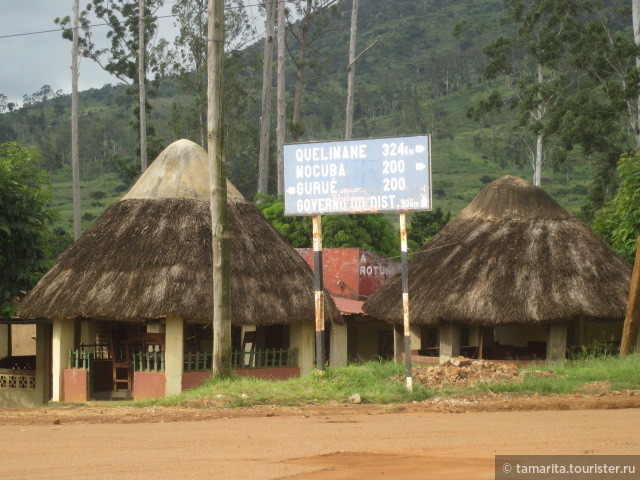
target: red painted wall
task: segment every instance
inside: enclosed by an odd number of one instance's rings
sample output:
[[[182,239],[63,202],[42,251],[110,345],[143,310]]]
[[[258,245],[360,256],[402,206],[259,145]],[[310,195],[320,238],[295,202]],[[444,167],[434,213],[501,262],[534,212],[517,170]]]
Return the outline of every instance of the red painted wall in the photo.
[[[157,398],[165,396],[166,380],[164,372],[135,372],[134,377],[133,392],[134,400],[140,400],[150,398]]]
[[[285,367],[281,368],[240,369],[234,371],[239,377],[249,376],[265,379],[276,380],[284,380],[301,376],[299,367]],[[188,390],[196,388],[202,385],[211,378],[211,371],[205,371],[203,372],[183,372],[182,385],[183,390]]]
[[[388,278],[400,270],[401,265],[398,259],[387,259],[374,253],[358,248],[328,248],[323,250],[323,285],[326,290],[333,295],[356,300],[365,300],[375,293]],[[313,270],[314,253],[312,249],[296,249]]]
[[[88,395],[89,390],[88,379],[88,371],[81,369],[63,369],[63,401],[68,402],[85,402],[89,400]]]
[[[183,372],[182,381],[182,385],[183,391],[193,389],[203,385],[206,381],[210,379],[212,375],[212,371],[201,371],[199,372]]]
[[[377,254],[362,249],[360,252],[359,272],[360,286],[359,290],[360,300],[365,300],[374,294],[382,285],[389,278],[401,270],[401,263],[396,259],[387,259]]]

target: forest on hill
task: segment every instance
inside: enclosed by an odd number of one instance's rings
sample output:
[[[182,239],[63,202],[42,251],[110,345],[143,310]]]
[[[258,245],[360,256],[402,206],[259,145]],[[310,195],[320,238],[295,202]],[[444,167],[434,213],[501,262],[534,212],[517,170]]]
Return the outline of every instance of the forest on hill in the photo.
[[[541,165],[539,183],[561,204],[591,224],[595,215],[615,194],[619,183],[616,168],[621,153],[637,149],[638,71],[635,61],[638,49],[633,40],[631,2],[619,0],[468,0],[460,3],[447,0],[361,0],[358,19],[356,78],[353,138],[432,134],[433,206],[441,210],[439,219],[458,212],[488,183],[508,173],[532,180],[537,160]],[[287,142],[344,139],[351,0],[288,0],[287,114],[289,119]],[[117,201],[139,175],[137,89],[123,85],[114,74],[114,84],[80,92],[80,140],[83,228],[88,227],[109,204]],[[258,160],[262,81],[262,41],[254,42],[256,25],[265,19],[248,19],[243,0],[228,2],[228,38],[225,65],[225,135],[228,176],[246,197],[253,199],[258,189]],[[149,71],[155,75],[148,88],[150,161],[166,146],[180,137],[203,143],[203,119],[202,61],[198,64],[194,46],[184,37],[156,42],[150,49]],[[72,231],[70,153],[70,97],[45,85],[39,91],[25,94],[21,105],[11,104],[0,94],[0,143],[13,141],[40,149],[42,165],[52,177],[53,205],[62,214],[57,226],[68,232]],[[173,12],[183,27],[201,25],[203,0],[177,0]],[[276,195],[275,81],[273,76],[269,194]],[[300,60],[300,41],[305,10],[313,7],[323,11],[310,19],[307,31],[309,45],[304,60]],[[302,64],[304,68],[299,122],[294,121],[294,85]]]

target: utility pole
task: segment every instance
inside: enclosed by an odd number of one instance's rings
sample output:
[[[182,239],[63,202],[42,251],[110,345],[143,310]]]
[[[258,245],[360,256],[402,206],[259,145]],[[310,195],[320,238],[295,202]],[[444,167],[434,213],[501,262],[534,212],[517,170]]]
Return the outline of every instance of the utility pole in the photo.
[[[146,107],[146,88],[145,83],[146,79],[145,56],[145,0],[139,0],[139,21],[138,38],[139,42],[138,49],[138,72],[139,94],[139,107],[140,111],[139,115],[140,125],[140,156],[141,174],[147,169],[147,130]]]
[[[286,33],[285,16],[285,0],[278,0],[278,13],[277,17],[278,27],[278,53],[277,92],[277,180],[277,195],[284,195],[284,145],[286,129],[286,110],[285,87],[285,37]]]
[[[273,74],[272,69],[273,39],[276,7],[272,1],[267,1],[265,6],[266,10],[265,31],[263,62],[263,78],[262,107],[260,127],[259,170],[258,192],[265,195],[268,194],[269,156],[269,150],[271,110],[271,91]]]
[[[208,0],[208,91],[207,128],[210,186],[210,202],[212,225],[213,329],[212,377],[223,377],[231,371],[231,329],[229,236],[227,214],[227,195],[224,153],[223,120],[223,68],[224,46],[224,0]]]
[[[622,336],[620,351],[620,356],[624,356],[633,352],[637,343],[638,337],[638,333],[640,322],[640,238],[639,236],[631,282],[629,298],[626,313]]]
[[[73,210],[74,236],[74,240],[77,240],[81,235],[80,175],[79,168],[78,129],[78,61],[79,37],[79,0],[74,0],[74,5],[73,9],[74,19],[72,57],[72,83],[71,106],[71,152],[72,174]]]
[[[351,22],[349,52],[348,79],[347,97],[346,118],[346,124],[345,139],[349,140],[352,139],[353,123],[354,98],[355,86],[355,73],[356,51],[357,18],[358,12],[358,0],[353,0]]]

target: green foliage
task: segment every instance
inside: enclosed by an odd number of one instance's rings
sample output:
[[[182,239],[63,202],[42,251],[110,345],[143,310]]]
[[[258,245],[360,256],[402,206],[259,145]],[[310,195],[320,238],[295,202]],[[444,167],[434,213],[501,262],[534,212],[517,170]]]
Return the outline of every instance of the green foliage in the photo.
[[[487,392],[510,394],[566,394],[590,391],[589,385],[601,381],[612,390],[640,389],[640,353],[623,357],[609,356],[568,361],[563,365],[552,363],[532,364],[523,368],[525,374],[522,379],[490,384],[481,383],[474,387],[437,389],[428,388],[416,381],[411,392],[406,389],[404,381],[390,379],[402,375],[404,366],[393,362],[371,362],[351,365],[337,369],[328,368],[324,376],[313,375],[281,381],[265,380],[248,377],[239,377],[221,380],[212,380],[198,388],[184,392],[180,395],[134,402],[134,406],[145,407],[151,405],[174,405],[227,408],[261,405],[274,405],[295,406],[336,402],[347,402],[349,397],[355,393],[359,393],[364,403],[383,404],[425,400],[434,397],[483,394]],[[550,371],[557,375],[538,375],[530,371]]]
[[[271,196],[258,194],[256,197],[257,206],[263,214],[271,223],[287,240],[294,248],[307,248],[311,246],[311,221],[309,217],[287,216],[284,215],[284,202],[282,197]]]
[[[0,307],[2,315],[10,315],[12,298],[22,295],[32,287],[49,266],[50,252],[51,226],[55,216],[49,205],[51,196],[49,188],[49,178],[46,172],[41,169],[39,153],[35,147],[23,147],[16,143],[0,143]]]
[[[250,377],[241,377],[211,381],[199,388],[185,392],[178,396],[135,402],[136,406],[146,406],[151,404],[168,405],[183,404],[187,405],[192,401],[201,406],[207,405],[225,407],[244,407],[254,405],[303,405],[333,402],[347,402],[350,396],[356,393],[360,394],[364,403],[378,403],[383,404],[395,402],[420,401],[433,396],[435,392],[420,385],[415,385],[411,393],[406,388],[404,382],[388,379],[401,373],[403,366],[390,362],[369,362],[362,364],[356,364],[338,369],[327,368],[324,375],[312,375],[280,381],[258,379]]]
[[[409,249],[414,252],[418,250],[444,227],[451,219],[451,212],[444,214],[440,207],[432,211],[416,212],[412,214],[410,225],[407,232]]]
[[[634,154],[627,154],[622,156],[618,164],[618,172],[620,184],[615,197],[604,208],[597,212],[593,226],[595,231],[617,251],[627,261],[632,262],[636,252],[637,240],[640,234],[640,150]]]
[[[113,154],[112,158],[118,169],[118,175],[125,186],[129,187],[136,181],[140,173],[138,163],[131,157],[121,155],[117,154]]]
[[[381,214],[354,214],[352,215],[336,215],[324,216],[322,221],[323,237],[323,246],[330,248],[339,248],[358,247],[375,252],[387,257],[399,256],[399,235],[393,229],[388,219]]]
[[[382,214],[365,214],[361,215],[335,215],[323,216],[322,221],[323,246],[327,248],[363,248],[389,257],[399,255],[399,240],[388,220]],[[284,202],[282,197],[266,196],[260,194],[256,196],[257,206],[272,224],[289,242],[294,248],[310,248],[312,244],[312,223],[310,217],[284,216]]]
[[[358,53],[368,46],[380,35],[380,40],[357,61],[354,138],[408,135],[429,133],[433,135],[433,160],[434,204],[455,214],[479,192],[483,174],[495,179],[508,173],[523,176],[530,157],[519,130],[513,128],[515,113],[506,86],[486,78],[481,47],[500,35],[508,36],[514,32],[498,21],[506,13],[503,0],[479,0],[472,2],[394,0],[392,9],[388,0],[369,0],[360,4],[358,32]],[[80,93],[80,155],[83,192],[98,185],[107,195],[104,208],[118,199],[116,174],[120,171],[111,154],[135,158],[139,134],[128,121],[137,102],[125,86],[105,86]],[[256,190],[260,94],[262,45],[258,43],[240,51],[227,51],[225,62],[225,140],[229,178],[247,198],[252,198]],[[46,86],[29,96],[22,109],[8,104],[0,119],[0,131],[4,125],[11,139],[20,138],[24,145],[38,145],[45,168],[52,174],[56,207],[60,209],[64,228],[71,231],[71,202],[70,187],[69,96],[52,93]],[[314,46],[320,60],[331,54],[332,60],[318,62],[319,71],[308,65],[302,109],[303,141],[339,139],[344,135],[344,103],[346,99],[346,65],[348,38],[348,17],[334,23],[334,30],[318,39]],[[186,51],[170,58],[185,67],[186,80],[170,74],[162,79],[149,121],[162,139],[189,138],[202,144],[207,138],[202,133],[205,95],[198,94],[197,81],[195,62],[182,55],[204,50],[185,44]],[[612,196],[616,184],[602,181],[615,178],[615,165],[621,149],[629,149],[624,141],[613,156],[573,148],[559,168],[545,171],[545,189],[566,208],[575,213],[585,202],[585,195],[572,193],[571,186],[599,184],[589,192],[595,199],[584,217]],[[481,125],[466,116],[468,109],[497,89],[506,105],[492,119],[485,117]],[[203,0],[178,0],[186,19],[176,18],[182,26],[196,25],[192,20],[202,12]],[[566,117],[586,140],[601,142],[604,129],[587,130],[582,123]],[[616,15],[611,34],[630,36],[629,18]],[[575,101],[574,118],[594,116],[579,109],[588,103]],[[83,201],[83,209],[97,216],[104,210]],[[190,32],[192,41],[206,44],[196,27]],[[275,164],[271,161],[270,192],[275,192]],[[592,84],[585,94],[593,97],[600,89]],[[288,63],[288,79],[294,80],[295,66]],[[298,57],[295,42],[288,42],[294,57]],[[604,102],[613,119],[620,115]],[[289,99],[293,92],[293,81],[287,81]],[[495,143],[491,141],[489,127],[495,127]],[[618,120],[617,131],[627,133]],[[457,38],[451,33],[458,22]],[[608,136],[607,145],[617,145]],[[231,8],[227,13],[247,10]],[[200,66],[207,62],[200,54]],[[591,112],[599,110],[594,103]]]

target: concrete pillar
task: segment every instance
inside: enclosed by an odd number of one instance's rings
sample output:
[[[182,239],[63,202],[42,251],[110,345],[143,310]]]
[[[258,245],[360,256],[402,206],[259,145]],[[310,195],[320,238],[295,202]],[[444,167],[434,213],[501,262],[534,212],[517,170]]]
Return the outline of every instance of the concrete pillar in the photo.
[[[93,345],[96,343],[97,333],[97,323],[93,320],[82,320],[80,328],[80,342],[86,345]]]
[[[443,362],[460,355],[460,345],[461,329],[460,325],[448,322],[442,322],[439,327],[439,344],[440,362]]]
[[[52,401],[57,402],[63,400],[63,370],[67,368],[69,351],[75,347],[75,327],[73,319],[53,319],[52,344]]]
[[[182,392],[182,380],[184,364],[184,322],[183,318],[177,315],[171,314],[167,316],[166,323],[165,354],[165,370],[166,386],[165,395],[175,395]]]
[[[422,347],[422,325],[410,325],[410,330],[411,350],[420,350]]]
[[[313,371],[315,362],[315,324],[311,322],[297,322],[290,325],[290,349],[298,347],[298,365],[300,368],[301,377],[307,375]]]
[[[549,325],[546,358],[549,361],[564,361],[566,357],[567,322],[562,322],[560,323],[554,323]]]
[[[9,338],[10,340],[9,333],[10,325],[0,324],[0,359],[7,357],[9,354]]]
[[[47,404],[50,399],[51,369],[52,327],[46,324],[37,324],[36,329],[36,387],[43,404]]]
[[[394,350],[394,359],[395,363],[404,363],[404,328],[402,324],[393,326]]]
[[[342,326],[336,323],[332,323],[330,329],[330,355],[329,362],[331,367],[335,369],[336,368],[346,367],[348,360],[348,330],[347,323],[346,320]]]

